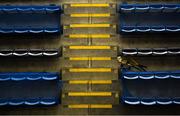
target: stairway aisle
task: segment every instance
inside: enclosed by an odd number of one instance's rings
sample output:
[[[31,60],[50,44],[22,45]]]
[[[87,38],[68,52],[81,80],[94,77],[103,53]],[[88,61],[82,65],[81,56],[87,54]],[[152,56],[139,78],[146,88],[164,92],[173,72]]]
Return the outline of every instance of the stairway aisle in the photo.
[[[111,115],[113,112],[113,107],[119,103],[119,98],[118,75],[118,65],[116,58],[117,54],[116,22],[116,5],[111,3],[93,3],[89,0],[88,3],[80,3],[64,4],[64,20],[63,55],[65,64],[65,69],[62,70],[62,78],[65,82],[63,87],[62,100],[62,105],[67,109],[65,114],[108,114],[108,111]]]

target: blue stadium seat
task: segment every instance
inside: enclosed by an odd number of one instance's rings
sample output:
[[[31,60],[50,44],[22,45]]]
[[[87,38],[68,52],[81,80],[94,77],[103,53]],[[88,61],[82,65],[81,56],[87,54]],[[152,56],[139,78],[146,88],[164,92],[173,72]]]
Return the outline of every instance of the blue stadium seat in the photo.
[[[61,55],[61,49],[0,49],[0,58],[4,58],[19,57],[24,57],[22,58],[27,57],[60,57]]]
[[[37,6],[13,6],[8,5],[4,6],[0,6],[0,34],[59,34],[61,31],[60,18],[61,12],[61,8],[62,7],[53,5]]]
[[[179,93],[180,84],[179,86],[180,80],[180,71],[151,71],[143,72],[129,71],[126,69],[122,69],[122,72],[120,78],[121,78],[123,90],[122,95],[122,99],[121,99],[124,104],[135,105],[161,105],[180,104],[180,91]]]
[[[179,56],[180,54],[180,48],[176,47],[172,47],[174,48],[124,48],[120,50],[120,55],[123,56]]]
[[[41,72],[18,72],[14,73],[0,73],[0,106],[11,106],[28,105],[26,106],[42,105],[46,106],[58,104],[60,103],[60,99],[59,98],[62,84],[61,82],[59,73]]]
[[[120,24],[119,31],[121,34],[146,33],[175,33],[180,32],[180,13],[179,15],[180,8],[180,4],[120,4],[119,6],[120,20]]]

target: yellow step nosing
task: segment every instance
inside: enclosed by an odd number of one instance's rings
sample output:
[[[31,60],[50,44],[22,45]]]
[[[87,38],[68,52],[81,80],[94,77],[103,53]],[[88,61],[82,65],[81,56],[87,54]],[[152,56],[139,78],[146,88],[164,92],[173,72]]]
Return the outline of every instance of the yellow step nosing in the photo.
[[[73,3],[69,5],[71,6],[69,7],[110,7],[110,4],[93,4],[83,3],[79,4],[75,3],[77,4]]]
[[[69,84],[88,84],[90,82],[87,80],[71,80],[70,79]]]
[[[88,38],[90,36],[86,34],[71,34],[70,33],[69,38]]]
[[[69,60],[74,61],[80,61],[89,60],[89,57],[70,57]]]
[[[103,109],[108,108],[108,109],[112,108],[112,104],[102,104],[104,105],[96,104],[92,104],[90,107],[95,109],[96,107],[97,109],[100,108],[102,109],[105,108]]]
[[[80,50],[104,50],[111,49],[111,46],[69,46],[69,49]]]
[[[69,57],[69,60],[74,61],[85,61],[89,60],[96,61],[110,61],[111,59],[111,57]]]
[[[98,34],[100,35],[93,35],[90,37],[95,38],[110,38],[112,36],[110,34],[106,34],[102,35]]]
[[[112,96],[112,92],[68,92],[68,96],[75,97],[92,97],[94,96],[99,97],[97,96],[101,97]]]
[[[71,80],[70,79],[69,84],[112,84],[112,81],[110,80]]]
[[[87,104],[75,104],[71,105],[68,105],[68,108],[77,109],[82,108],[80,109],[85,109],[89,108],[89,105]]]
[[[112,25],[108,24],[70,24],[69,27],[72,28],[108,28]]]
[[[78,13],[80,14],[77,13],[73,13],[75,14],[70,14],[70,17],[110,17],[112,15],[108,13],[104,13],[100,14],[101,13],[98,14],[94,14],[96,13],[92,14],[94,13],[90,14],[86,13],[88,14]]]
[[[70,67],[69,72],[79,72],[77,73],[84,72],[112,72],[112,69],[110,68],[71,68]]]
[[[97,38],[101,38],[106,39],[111,37],[111,35],[109,34],[71,34],[70,33],[69,38],[73,38],[71,39],[76,38],[86,38],[84,39],[89,38],[93,38],[93,39]]]
[[[108,61],[106,60],[111,60],[111,57],[93,57],[90,59],[94,61],[95,60],[103,61],[104,60]]]
[[[78,109],[86,109],[91,108],[96,109],[94,108],[101,109],[99,108],[104,109],[108,109],[112,108],[112,104],[72,104],[67,106],[69,107],[67,108]]]
[[[112,84],[112,80],[92,80],[91,83],[94,84]]]

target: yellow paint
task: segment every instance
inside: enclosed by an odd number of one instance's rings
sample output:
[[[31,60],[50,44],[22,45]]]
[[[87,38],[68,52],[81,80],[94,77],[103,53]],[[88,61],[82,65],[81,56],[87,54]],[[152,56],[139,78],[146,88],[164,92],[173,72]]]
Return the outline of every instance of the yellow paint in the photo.
[[[111,5],[109,4],[70,4],[70,7],[109,7]]]
[[[110,38],[112,36],[109,34],[94,34],[96,35],[92,35],[91,38]]]
[[[110,80],[91,80],[93,81],[87,80],[73,80],[68,82],[70,83],[68,84],[112,84],[112,81]]]
[[[96,39],[107,39],[111,37],[111,35],[109,34],[71,34],[70,33],[69,38],[74,39],[85,39],[89,38]]]
[[[111,59],[111,57],[70,57],[69,60],[74,61],[84,61],[88,60],[97,61],[105,61],[103,60],[107,61],[110,61]]]
[[[87,34],[73,34],[69,35],[69,38],[88,38],[90,36]]]
[[[92,104],[90,108],[95,108],[93,109],[97,108],[98,109],[99,108],[104,109],[108,109],[112,108],[112,104],[102,104],[104,105],[98,104],[94,104],[93,106]]]
[[[110,26],[110,24],[70,24],[70,28],[109,28]]]
[[[110,80],[94,80],[90,82],[93,84],[112,84],[112,81]]]
[[[68,105],[68,108],[79,109],[85,109],[89,108],[89,105],[87,104],[78,104],[74,105]]]
[[[106,13],[102,14],[70,14],[70,17],[110,17],[110,14],[109,13]]]
[[[113,70],[110,68],[71,68],[70,67],[69,72],[110,72]]]
[[[106,60],[106,61],[111,60],[111,57],[92,57],[91,60],[95,61],[93,60],[97,60],[101,61]]]
[[[105,96],[112,96],[112,93],[110,92],[68,92],[68,96],[79,97],[85,97],[83,96],[87,97],[98,96],[102,97]]]
[[[90,82],[87,80],[73,80],[68,82],[70,83],[68,84],[88,84]]]
[[[79,109],[86,109],[90,108],[97,109],[95,108],[100,109],[111,109],[112,108],[112,104],[75,104],[71,105],[68,105],[68,108]]]
[[[104,50],[111,49],[111,46],[69,46],[69,49],[82,50]]]
[[[89,57],[70,57],[69,60],[74,61],[80,61],[89,60]]]

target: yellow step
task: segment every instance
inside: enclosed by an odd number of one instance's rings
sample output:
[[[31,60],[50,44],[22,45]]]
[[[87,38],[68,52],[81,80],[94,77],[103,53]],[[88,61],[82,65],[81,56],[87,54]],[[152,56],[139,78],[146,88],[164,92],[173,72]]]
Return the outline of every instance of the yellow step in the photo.
[[[69,60],[74,61],[84,61],[88,60],[97,61],[110,61],[111,59],[111,57],[70,57]]]
[[[97,38],[102,39],[107,39],[111,37],[111,35],[109,34],[71,34],[70,33],[69,38],[74,39],[83,39],[92,38],[93,39]]]
[[[104,60],[108,61],[106,60],[111,60],[111,57],[93,57],[90,59],[94,61],[95,60],[103,61]]]
[[[69,46],[69,49],[80,50],[106,50],[111,49],[111,46]]]
[[[70,83],[68,84],[112,84],[112,81],[110,80],[90,80],[92,81],[86,80],[72,80],[68,82]]]
[[[89,57],[70,57],[69,60],[74,61],[84,61],[89,60]]]
[[[70,26],[68,27],[73,28],[108,28],[112,25],[108,24],[70,24]]]
[[[73,80],[68,82],[70,83],[68,84],[88,84],[90,82],[87,80]]]
[[[69,72],[79,72],[77,73],[86,72],[110,72],[113,70],[110,68],[71,68],[70,67]]]
[[[89,4],[83,3],[85,4],[70,4],[70,7],[110,7],[110,4]]]
[[[93,84],[112,84],[112,81],[110,80],[94,80],[90,82]]]
[[[86,109],[91,108],[96,109],[94,108],[101,109],[111,109],[112,108],[112,104],[75,104],[71,105],[68,105],[68,108],[77,109]]]
[[[96,109],[94,108],[99,109],[111,109],[112,107],[112,105],[110,104],[105,104],[107,105],[103,104],[105,105],[95,104],[93,105],[91,105],[90,108],[92,108]]]
[[[112,16],[108,13],[98,14],[77,14],[73,13],[75,14],[70,14],[70,17],[109,17]]]
[[[89,105],[87,104],[78,104],[74,105],[68,105],[68,108],[75,109],[88,109],[89,107]]]
[[[112,93],[110,92],[68,92],[68,96],[75,97],[94,97],[92,96],[101,97],[112,96]]]

